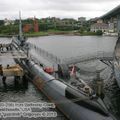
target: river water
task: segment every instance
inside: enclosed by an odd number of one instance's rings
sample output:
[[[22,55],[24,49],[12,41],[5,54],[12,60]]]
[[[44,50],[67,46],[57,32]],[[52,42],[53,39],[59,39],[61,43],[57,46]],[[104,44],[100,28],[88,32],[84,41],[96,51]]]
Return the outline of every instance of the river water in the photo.
[[[47,36],[43,37],[29,38],[29,42],[30,42],[40,47],[41,48],[46,49],[44,50],[51,52],[49,53],[54,53],[52,54],[59,56],[57,57],[64,58],[75,57],[81,55],[83,55],[99,51],[113,51],[115,44],[117,39],[114,37],[103,37],[99,36],[101,37],[91,36],[59,36],[55,35],[57,36]]]
[[[28,38],[28,42],[29,42],[53,54],[61,59],[65,59],[67,58],[74,57],[82,55],[87,55],[92,53],[104,51],[105,52],[113,52],[116,42],[117,38],[116,37],[90,36],[68,36],[57,35],[53,36],[48,36],[40,37]],[[99,61],[95,61],[87,63],[79,64],[79,66],[84,69],[83,70],[83,72],[81,68],[80,75],[81,73],[81,78],[87,80],[92,81],[95,76],[95,73],[89,72],[90,71],[96,68],[97,65],[102,66],[101,68],[104,68],[105,66],[106,70],[100,75],[105,79],[105,88],[106,94],[109,99],[111,99],[112,107],[113,110],[115,115],[119,116],[120,110],[120,102],[119,104],[120,97],[119,92],[120,92],[114,80],[108,79],[111,75],[111,69]],[[4,101],[22,102],[28,102],[26,101],[32,102],[47,101],[43,94],[42,94],[37,90],[33,84],[29,83],[27,89],[21,89],[23,88],[18,89],[14,88],[12,82],[8,80],[7,79],[8,85],[7,89],[6,90],[2,84],[0,84],[0,101]],[[6,42],[10,41],[10,38],[0,38],[0,42]],[[7,60],[9,63],[9,61],[7,58],[6,61],[0,58],[0,62],[5,64]],[[66,118],[63,118],[57,117],[56,120],[62,120]],[[85,71],[89,65],[89,70],[88,72],[85,72]],[[14,61],[10,60],[11,63],[14,63]]]

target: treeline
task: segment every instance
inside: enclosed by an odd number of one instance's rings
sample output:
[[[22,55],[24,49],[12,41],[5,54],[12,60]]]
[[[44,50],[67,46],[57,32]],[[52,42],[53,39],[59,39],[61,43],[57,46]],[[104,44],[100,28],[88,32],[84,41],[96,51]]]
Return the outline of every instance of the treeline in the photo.
[[[39,29],[42,31],[53,30],[51,29],[56,30],[68,31],[75,30],[79,30],[79,27],[75,26],[65,25],[59,25],[49,24],[43,23],[39,23]]]
[[[44,31],[53,30],[68,31],[79,30],[81,29],[89,31],[87,30],[89,30],[89,26],[86,21],[82,26],[80,26],[78,25],[78,21],[74,20],[75,19],[70,19],[60,20],[56,22],[56,21],[52,19],[48,20],[50,19],[37,19],[39,27],[39,31],[42,31],[40,32]],[[4,21],[2,20],[0,20],[0,34],[6,34],[10,35],[9,34],[11,35],[18,34],[19,28],[19,20],[15,20],[14,23],[15,24],[5,25],[4,26]],[[34,20],[32,19],[24,19],[26,20],[22,20],[22,26],[23,28],[25,24],[29,24],[33,25],[34,24]],[[32,28],[29,32],[33,32]]]
[[[54,32],[55,31],[76,31],[78,34],[83,35],[102,35],[102,31],[97,31],[96,33],[94,32],[90,32],[90,23],[86,21],[84,23],[80,24],[79,21],[72,19],[66,19],[60,20],[59,18],[55,19],[57,18],[52,19],[54,18],[47,18],[43,19],[37,19],[39,30],[41,32],[45,32],[50,31]],[[2,20],[0,20],[0,35],[14,35],[18,34],[19,30],[19,20],[15,20],[14,23],[15,24],[4,25],[4,21]],[[23,27],[27,24],[34,25],[34,20],[32,19],[24,19],[26,20],[22,20],[22,27]],[[30,33],[34,33],[34,31],[35,30],[31,29],[27,32]]]
[[[6,25],[4,25],[4,21],[0,20],[0,34],[1,34],[5,35],[3,34],[8,35],[13,35],[18,34],[19,29],[18,20],[15,21],[14,24]]]

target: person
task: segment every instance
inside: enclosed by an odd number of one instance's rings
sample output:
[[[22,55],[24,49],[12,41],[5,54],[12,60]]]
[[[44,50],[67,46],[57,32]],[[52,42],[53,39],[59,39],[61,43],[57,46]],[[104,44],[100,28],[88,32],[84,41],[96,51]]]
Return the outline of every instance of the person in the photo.
[[[6,84],[6,76],[3,76],[2,78],[3,84]]]
[[[8,69],[10,67],[8,63],[7,66]]]
[[[2,44],[0,44],[0,51],[2,51]]]
[[[0,75],[3,75],[2,63],[1,65],[0,63]]]

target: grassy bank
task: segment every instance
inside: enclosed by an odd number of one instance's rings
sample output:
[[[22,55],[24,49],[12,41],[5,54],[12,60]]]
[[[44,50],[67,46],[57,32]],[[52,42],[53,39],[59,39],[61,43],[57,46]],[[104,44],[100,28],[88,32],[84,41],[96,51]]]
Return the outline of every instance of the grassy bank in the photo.
[[[0,34],[0,37],[12,37],[13,35],[4,34]]]
[[[55,35],[56,33],[56,35],[65,34],[70,34],[74,32],[72,31],[66,31],[54,30],[49,30],[47,31],[49,35],[53,35],[51,34]]]
[[[46,32],[32,32],[30,33],[25,33],[24,35],[27,37],[32,37],[43,36],[47,36],[49,34]]]
[[[83,33],[78,33],[82,36],[92,36],[99,35],[94,32],[85,32]]]
[[[72,31],[67,31],[53,30],[47,30],[49,31],[37,32],[33,32],[25,33],[23,34],[27,37],[35,37],[42,36],[55,35],[72,35],[85,36],[90,36],[101,35],[103,34],[94,33],[96,32],[86,32]],[[13,35],[4,34],[0,34],[0,37],[12,37]]]
[[[88,31],[87,33],[87,31],[83,32],[78,31],[80,30],[74,31],[67,31],[53,30],[49,30],[48,32],[49,36],[51,34],[56,35],[54,34],[58,35],[62,34],[61,35],[67,34],[65,35],[73,35],[86,36],[93,36],[98,35],[96,36],[101,35],[102,35],[102,32],[101,31],[93,32]]]
[[[70,31],[66,31],[52,30],[47,30],[49,31],[39,32],[35,32],[25,33],[24,35],[27,37],[33,37],[42,36],[55,35],[63,35],[68,34],[66,35],[71,34],[72,34],[74,33]]]

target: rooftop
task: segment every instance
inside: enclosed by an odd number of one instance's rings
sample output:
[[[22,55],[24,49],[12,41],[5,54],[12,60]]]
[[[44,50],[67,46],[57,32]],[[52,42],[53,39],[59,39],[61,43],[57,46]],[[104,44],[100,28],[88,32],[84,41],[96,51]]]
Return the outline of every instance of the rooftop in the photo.
[[[92,24],[91,26],[100,27],[108,27],[108,24],[102,23],[94,23],[96,24]]]

